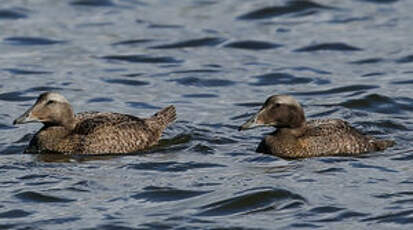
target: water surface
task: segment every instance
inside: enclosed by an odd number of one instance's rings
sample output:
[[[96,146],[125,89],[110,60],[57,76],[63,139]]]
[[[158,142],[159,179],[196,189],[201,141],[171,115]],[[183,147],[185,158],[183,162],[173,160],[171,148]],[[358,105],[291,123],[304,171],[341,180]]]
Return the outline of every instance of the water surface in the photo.
[[[411,168],[413,157],[413,100],[412,89],[413,63],[412,2],[399,0],[305,1],[150,1],[118,0],[29,1],[2,1],[0,9],[0,168],[0,229],[7,229],[315,229],[408,229],[413,221],[413,174]],[[177,106],[178,120],[166,130],[161,147],[141,154],[125,156],[92,157],[21,154],[32,135],[42,125],[36,124],[14,127],[11,122],[29,107],[40,93],[46,91],[57,91],[66,96],[77,112],[89,110],[121,112],[145,117],[170,104]],[[256,111],[268,96],[274,94],[292,94],[302,103],[309,119],[330,117],[345,119],[366,133],[395,140],[398,145],[388,150],[356,157],[328,157],[289,161],[272,156],[255,153],[255,149],[263,135],[272,129],[258,129],[239,133],[236,128]]]

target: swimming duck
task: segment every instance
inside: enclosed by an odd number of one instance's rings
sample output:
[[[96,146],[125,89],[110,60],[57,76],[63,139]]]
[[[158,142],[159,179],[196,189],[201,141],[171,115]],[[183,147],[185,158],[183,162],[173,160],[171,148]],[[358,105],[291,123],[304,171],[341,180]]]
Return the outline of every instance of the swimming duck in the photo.
[[[347,122],[339,119],[314,120],[306,121],[303,109],[299,103],[292,97],[288,95],[273,95],[268,98],[258,113],[242,125],[239,130],[243,130],[263,126],[271,126],[277,128],[277,130],[264,138],[257,148],[257,152],[272,154],[284,158],[299,158],[340,155],[357,155],[368,152],[383,150],[395,144],[395,142],[390,140],[379,140],[369,136],[364,135],[354,128]]]
[[[169,106],[163,109],[149,118],[142,119],[131,115],[117,113],[99,112],[87,112],[79,113],[75,115],[70,104],[62,95],[52,92],[41,93],[34,105],[27,111],[13,122],[13,124],[20,124],[32,122],[40,122],[45,125],[35,134],[25,152],[34,153],[46,153],[83,154],[107,154],[130,153],[145,149],[156,144],[165,128],[176,119],[176,112],[174,106]]]

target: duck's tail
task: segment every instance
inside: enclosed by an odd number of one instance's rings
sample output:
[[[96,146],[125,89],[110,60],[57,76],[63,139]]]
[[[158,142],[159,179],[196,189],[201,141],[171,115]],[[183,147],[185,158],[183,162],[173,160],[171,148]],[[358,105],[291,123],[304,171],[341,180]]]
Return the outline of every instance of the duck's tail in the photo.
[[[378,151],[383,150],[389,147],[391,147],[395,145],[395,141],[391,140],[376,140],[378,139],[374,140],[374,144],[376,147],[376,148]]]
[[[166,107],[161,110],[153,115],[154,120],[155,119],[161,124],[165,127],[169,125],[171,123],[176,120],[176,110],[174,106],[172,105],[167,107]]]

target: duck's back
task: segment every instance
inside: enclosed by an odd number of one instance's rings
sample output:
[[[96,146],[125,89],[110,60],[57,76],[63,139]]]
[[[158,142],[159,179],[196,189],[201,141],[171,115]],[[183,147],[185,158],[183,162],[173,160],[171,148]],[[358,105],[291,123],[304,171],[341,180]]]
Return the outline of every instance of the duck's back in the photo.
[[[148,122],[148,119],[141,119],[136,117],[123,114],[113,113],[82,113],[75,115],[78,122],[73,132],[73,136],[82,136],[75,152],[85,154],[122,153],[126,153],[135,151],[146,148],[157,142],[164,128],[155,122]]]
[[[265,141],[267,146],[269,146],[274,155],[283,155],[284,157],[297,158],[322,156],[345,155],[356,155],[368,152],[382,150],[394,144],[393,141],[375,139],[369,136],[364,135],[344,121],[339,119],[329,119],[325,120],[312,120],[307,122],[305,132],[300,136],[294,139],[288,137],[278,136],[276,131],[275,136],[268,136]],[[275,153],[276,150],[279,154]]]

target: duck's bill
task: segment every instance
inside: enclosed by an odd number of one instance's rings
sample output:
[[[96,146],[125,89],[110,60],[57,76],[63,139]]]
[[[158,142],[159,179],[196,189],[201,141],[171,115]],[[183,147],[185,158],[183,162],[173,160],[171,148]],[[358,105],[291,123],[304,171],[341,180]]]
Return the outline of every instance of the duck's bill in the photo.
[[[31,114],[31,109],[30,109],[27,111],[19,117],[13,121],[13,125],[19,124],[23,124],[33,122],[38,122],[38,119],[33,118]]]
[[[255,115],[239,127],[239,131],[241,131],[254,128],[262,125],[257,124],[257,120],[258,114]]]

